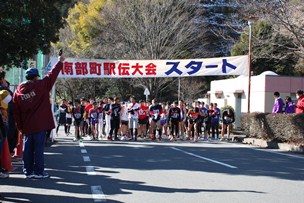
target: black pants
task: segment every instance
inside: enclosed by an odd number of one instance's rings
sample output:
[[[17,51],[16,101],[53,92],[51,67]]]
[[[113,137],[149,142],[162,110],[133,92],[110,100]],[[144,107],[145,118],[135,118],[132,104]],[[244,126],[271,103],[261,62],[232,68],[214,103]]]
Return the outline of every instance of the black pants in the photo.
[[[62,124],[64,127],[65,133],[67,133],[67,127],[65,123],[59,123],[56,129],[56,133],[58,133],[59,128]]]
[[[179,134],[179,122],[177,121],[171,121],[171,133],[173,136],[175,131],[175,136],[177,136],[178,138]]]
[[[212,138],[215,138],[215,132],[216,130],[217,138],[219,138],[219,123],[217,122],[213,123],[211,123],[212,134]]]
[[[110,121],[111,127],[110,132],[110,136],[112,139],[113,131],[114,131],[115,140],[116,138],[117,140],[117,136],[120,123],[120,119],[111,119]]]

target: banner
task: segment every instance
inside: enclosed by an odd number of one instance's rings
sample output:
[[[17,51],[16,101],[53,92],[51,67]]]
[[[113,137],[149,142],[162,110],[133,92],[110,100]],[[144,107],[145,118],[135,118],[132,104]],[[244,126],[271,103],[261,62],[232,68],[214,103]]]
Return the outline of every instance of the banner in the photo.
[[[248,75],[248,55],[238,56],[217,58],[195,59],[173,60],[117,60],[83,59],[67,58],[64,63],[64,67],[59,76],[61,78],[134,78],[138,77],[142,78],[161,77],[179,77],[202,76],[213,76],[236,75]],[[50,62],[47,67],[47,71],[51,69],[56,63],[58,59],[54,57],[52,57]]]

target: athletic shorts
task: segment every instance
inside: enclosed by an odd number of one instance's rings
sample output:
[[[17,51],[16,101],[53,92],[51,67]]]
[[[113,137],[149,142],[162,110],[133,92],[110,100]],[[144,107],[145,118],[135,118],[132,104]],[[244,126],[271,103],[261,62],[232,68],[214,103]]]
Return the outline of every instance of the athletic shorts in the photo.
[[[135,130],[138,126],[138,119],[136,118],[130,118],[129,121],[129,128],[135,128]]]
[[[142,125],[149,123],[148,122],[148,117],[144,118],[146,119],[139,119],[138,123]]]
[[[198,123],[199,119],[194,120],[190,119],[189,118],[189,122],[190,124],[194,124]]]
[[[66,118],[66,124],[70,124],[71,126],[72,122],[72,118]]]
[[[76,126],[82,127],[84,122],[83,120],[79,121],[75,120],[74,123],[75,127]]]
[[[128,123],[130,122],[123,120],[122,119],[121,124],[124,125],[128,126]]]
[[[92,124],[90,125],[94,125],[98,123],[98,120],[94,119],[91,119],[90,123]]]

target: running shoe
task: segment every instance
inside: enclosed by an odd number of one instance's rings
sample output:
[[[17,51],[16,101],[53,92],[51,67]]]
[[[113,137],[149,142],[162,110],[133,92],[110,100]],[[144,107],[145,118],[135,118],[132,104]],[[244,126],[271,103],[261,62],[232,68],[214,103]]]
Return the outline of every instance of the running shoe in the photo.
[[[36,179],[40,179],[49,178],[49,174],[47,172],[43,172],[43,174],[34,175],[35,180]]]
[[[26,179],[33,179],[35,176],[35,174],[33,173],[29,175],[25,175]]]
[[[4,179],[9,178],[9,174],[7,173],[0,172],[0,179]]]

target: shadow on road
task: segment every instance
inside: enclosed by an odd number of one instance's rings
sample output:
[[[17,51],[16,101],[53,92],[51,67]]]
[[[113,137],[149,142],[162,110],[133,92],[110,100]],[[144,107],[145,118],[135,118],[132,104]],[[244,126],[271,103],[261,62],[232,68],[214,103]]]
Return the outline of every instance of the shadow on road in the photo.
[[[52,178],[41,180],[28,180],[23,177],[1,180],[0,190],[1,194],[0,200],[4,202],[63,202],[67,203],[88,202],[92,202],[91,192],[89,183],[94,183],[107,187],[103,188],[106,195],[127,194],[132,194],[132,191],[146,191],[158,193],[198,193],[203,192],[226,193],[253,193],[262,194],[263,192],[251,190],[223,190],[208,188],[193,189],[189,188],[173,188],[150,185],[144,182],[138,181],[130,181],[114,178],[113,175],[117,174],[119,169],[130,169],[139,171],[168,170],[181,170],[185,171],[219,173],[231,175],[262,176],[272,177],[281,179],[303,181],[304,179],[304,164],[302,160],[272,154],[245,148],[231,147],[211,147],[175,146],[185,151],[236,166],[236,169],[229,168],[176,151],[172,150],[169,146],[153,144],[149,145],[143,145],[131,143],[113,143],[103,142],[85,146],[94,165],[97,176],[87,176],[85,166],[88,164],[83,161],[78,144],[66,139],[61,139],[59,143],[46,149],[46,167]],[[14,165],[18,167],[14,174],[21,174],[21,165],[19,160]],[[20,193],[20,187],[28,192]],[[107,202],[119,202],[112,200],[107,198]],[[4,193],[2,189],[11,188]]]

